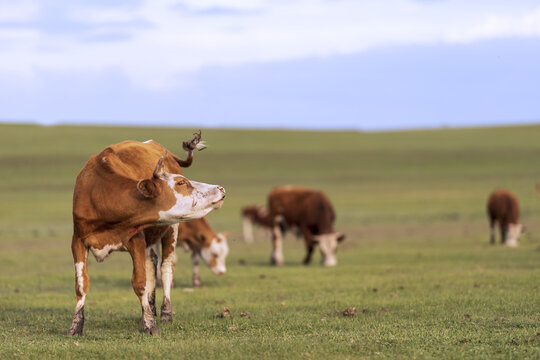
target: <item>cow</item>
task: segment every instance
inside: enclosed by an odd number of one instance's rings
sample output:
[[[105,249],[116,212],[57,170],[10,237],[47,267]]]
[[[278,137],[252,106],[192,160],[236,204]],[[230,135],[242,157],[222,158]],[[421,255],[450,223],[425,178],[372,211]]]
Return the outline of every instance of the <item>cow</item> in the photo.
[[[181,175],[181,166],[191,164],[191,152],[198,141],[184,142],[184,149],[189,148],[188,158],[184,161],[169,152],[161,145],[154,141],[141,142],[125,141],[108,147],[96,155],[91,157],[77,176],[73,199],[73,217],[74,229],[71,246],[75,267],[75,288],[77,301],[68,336],[82,335],[84,324],[84,302],[89,291],[90,281],[88,273],[88,251],[92,252],[97,261],[102,262],[113,250],[128,250],[133,262],[132,284],[134,292],[138,296],[142,310],[141,324],[146,334],[159,334],[154,315],[155,310],[150,306],[149,297],[155,285],[153,267],[152,244],[160,239],[164,248],[164,261],[161,268],[164,282],[164,303],[162,309],[162,319],[171,318],[170,297],[166,290],[172,281],[175,258],[174,251],[177,235],[175,227],[178,223],[203,217],[214,209],[221,207],[225,197],[225,190],[220,186],[191,181]],[[176,169],[173,173],[165,169]]]
[[[200,287],[201,283],[199,271],[199,258],[202,258],[215,274],[222,275],[226,273],[226,260],[229,250],[226,233],[220,233],[216,234],[211,227],[206,218],[198,219],[178,224],[177,246],[183,246],[185,250],[191,252],[191,258],[193,269],[192,283],[194,287]],[[161,283],[161,275],[158,266],[157,277],[157,282]]]
[[[333,225],[335,218],[335,213],[328,197],[323,192],[295,186],[282,186],[272,189],[268,196],[268,208],[270,215],[274,222],[272,229],[272,241],[273,249],[271,257],[271,264],[282,265],[284,261],[282,250],[282,239],[286,229],[296,228],[304,237],[307,252],[302,264],[310,264],[314,248],[318,243],[321,253],[323,266],[337,266],[336,254],[338,243],[345,239],[345,234],[334,232]]]
[[[497,189],[490,194],[487,204],[487,210],[490,226],[490,244],[495,244],[495,222],[498,223],[500,230],[501,243],[507,246],[514,247],[518,246],[518,239],[524,227],[519,222],[519,203],[515,194],[508,190],[504,189]]]
[[[253,205],[248,205],[243,207],[241,213],[243,221],[243,237],[245,243],[253,243],[253,225],[257,225],[264,229],[271,231],[274,225],[274,220],[270,217],[270,213],[267,208],[263,206]]]

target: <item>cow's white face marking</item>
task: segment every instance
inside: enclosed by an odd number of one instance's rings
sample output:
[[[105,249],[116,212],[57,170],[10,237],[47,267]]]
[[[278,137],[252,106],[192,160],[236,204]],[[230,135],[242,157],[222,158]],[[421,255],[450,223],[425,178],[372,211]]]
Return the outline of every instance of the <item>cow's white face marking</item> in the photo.
[[[314,236],[314,237],[318,242],[322,257],[322,264],[325,266],[333,266],[337,265],[337,259],[336,254],[338,243],[338,234],[333,233],[329,234],[325,234]]]
[[[216,274],[221,275],[226,272],[226,258],[228,254],[229,250],[227,239],[223,233],[219,233],[212,241],[210,246],[201,250],[201,256],[206,263],[210,266],[212,271]]]
[[[523,228],[522,224],[509,224],[508,233],[506,241],[506,246],[513,247],[517,247],[518,245],[518,239],[521,234]]]
[[[162,178],[172,190],[176,198],[176,203],[170,209],[159,212],[159,221],[163,223],[173,224],[174,223],[183,222],[201,218],[208,214],[211,210],[220,208],[223,202],[225,191],[222,187],[194,181],[187,180],[184,176],[175,174],[164,173]],[[192,190],[190,194],[186,195],[179,193],[174,189],[178,181],[187,181],[192,185]]]
[[[109,244],[105,245],[102,249],[98,249],[91,247],[90,248],[91,251],[98,262],[102,262],[111,252],[117,250],[122,247],[122,243],[119,243],[115,244]]]

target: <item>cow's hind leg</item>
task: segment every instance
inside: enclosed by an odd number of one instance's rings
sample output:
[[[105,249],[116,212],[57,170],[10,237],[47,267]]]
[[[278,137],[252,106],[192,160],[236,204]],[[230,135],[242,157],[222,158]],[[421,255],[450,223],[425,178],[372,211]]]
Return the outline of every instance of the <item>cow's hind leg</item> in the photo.
[[[75,267],[75,287],[77,300],[75,312],[72,318],[72,322],[67,334],[70,336],[82,336],[84,324],[84,305],[86,296],[89,290],[90,280],[88,274],[88,269],[87,260],[88,250],[79,238],[74,235],[72,239],[72,250]]]
[[[132,284],[134,291],[139,298],[142,309],[142,315],[141,322],[143,327],[143,331],[147,334],[158,334],[159,332],[149,301],[149,287],[152,284],[147,284],[147,280],[146,272],[147,268],[152,268],[153,264],[150,258],[146,259],[146,242],[143,233],[139,232],[129,240],[126,246],[132,258],[133,264]],[[152,270],[152,283],[154,280],[154,274]]]
[[[158,265],[158,244],[155,244],[146,248],[146,257],[145,261],[146,267],[146,284],[148,292],[149,299],[149,303],[152,310],[153,315],[156,316],[157,314],[155,302],[156,276],[156,269]]]
[[[161,321],[166,322],[172,322],[172,308],[170,298],[170,294],[174,276],[174,269],[177,259],[175,250],[177,241],[178,231],[178,224],[171,226],[172,230],[166,233],[166,234],[162,239],[162,259],[161,270],[163,290],[164,293],[163,302],[161,309]]]

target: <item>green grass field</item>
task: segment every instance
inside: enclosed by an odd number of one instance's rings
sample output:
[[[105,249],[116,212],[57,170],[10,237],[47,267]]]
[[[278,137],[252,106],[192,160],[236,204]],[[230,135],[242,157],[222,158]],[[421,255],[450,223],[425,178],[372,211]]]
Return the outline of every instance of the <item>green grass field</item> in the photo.
[[[376,133],[338,132],[256,131],[202,129],[210,148],[195,155],[195,164],[184,173],[192,179],[222,185],[228,190],[224,208],[207,216],[216,231],[229,231],[228,273],[220,278],[202,267],[203,287],[190,292],[191,272],[188,255],[178,248],[177,285],[172,294],[174,317],[173,324],[159,324],[161,335],[149,337],[139,331],[140,304],[131,287],[131,259],[127,253],[114,253],[101,265],[90,257],[91,288],[86,303],[86,320],[83,338],[66,337],[75,305],[74,272],[71,254],[71,199],[75,177],[88,158],[110,144],[129,139],[143,141],[152,138],[182,157],[181,141],[190,137],[195,129],[186,129],[0,125],[0,358],[122,358],[223,359],[234,358],[267,359],[428,358],[540,358],[540,196],[534,188],[540,177],[540,126]],[[312,266],[302,266],[303,243],[289,235],[284,243],[285,267],[269,267],[270,242],[261,231],[255,244],[242,243],[240,209],[244,204],[263,203],[270,188],[283,184],[298,184],[327,191],[338,213],[336,228],[349,236],[339,248],[337,268],[321,268],[318,253]],[[512,189],[521,200],[522,220],[528,230],[517,249],[489,246],[485,204],[488,193],[498,186]],[[231,319],[213,318],[225,305],[234,314]],[[350,305],[359,308],[355,317],[345,317],[340,314]],[[250,319],[239,316],[244,311],[252,313]],[[158,307],[162,295],[158,289]]]

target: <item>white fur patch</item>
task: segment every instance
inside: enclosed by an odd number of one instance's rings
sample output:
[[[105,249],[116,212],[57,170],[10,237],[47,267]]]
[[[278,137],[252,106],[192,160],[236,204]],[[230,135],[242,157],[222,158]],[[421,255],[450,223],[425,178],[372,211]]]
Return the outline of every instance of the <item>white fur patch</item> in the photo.
[[[122,247],[122,246],[121,242],[117,244],[109,244],[105,245],[102,249],[98,249],[91,247],[90,248],[91,251],[98,262],[102,262],[111,252],[117,250]]]
[[[81,299],[81,300],[78,301],[76,305],[75,312],[76,313],[78,311],[84,306],[86,294],[84,294]]]
[[[212,210],[221,207],[222,203],[223,193],[219,190],[220,186],[190,181],[193,188],[192,193],[188,196],[184,196],[176,192],[174,188],[177,181],[186,178],[181,175],[171,174],[166,173],[162,179],[167,182],[168,186],[172,189],[176,199],[176,203],[169,209],[164,211],[159,211],[159,220],[163,223],[174,223],[183,222],[196,219],[201,218],[208,214]]]
[[[282,246],[282,234],[279,226],[274,226],[273,229],[273,234],[275,238],[273,241],[273,245],[274,247],[272,255],[273,260],[274,260],[277,265],[283,265],[284,261]]]
[[[83,262],[79,262],[75,264],[75,265],[77,280],[77,284],[79,288],[79,292],[85,296],[83,289],[84,289],[84,280],[82,272],[84,267],[84,263]]]
[[[146,144],[147,143],[149,143],[153,141],[153,139],[152,139],[142,142]]]

